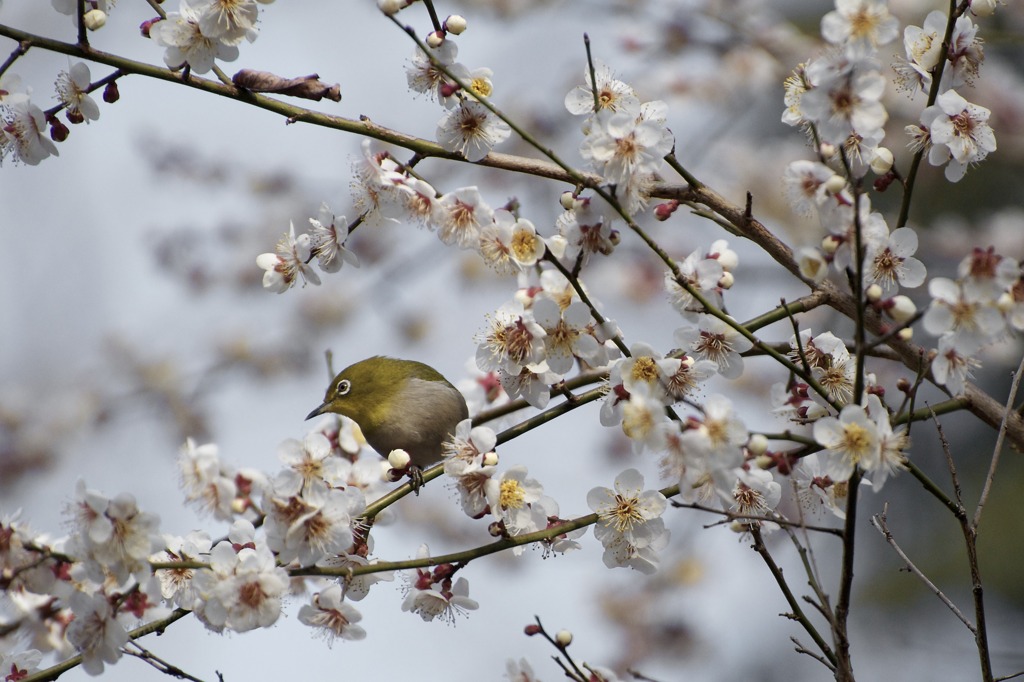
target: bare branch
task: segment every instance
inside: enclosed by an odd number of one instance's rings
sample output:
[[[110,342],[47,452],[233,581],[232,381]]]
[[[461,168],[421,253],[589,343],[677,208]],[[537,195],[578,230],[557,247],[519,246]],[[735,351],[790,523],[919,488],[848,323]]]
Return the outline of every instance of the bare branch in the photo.
[[[886,523],[887,503],[881,513],[872,516],[871,523],[883,536],[904,563],[909,571],[921,580],[954,614],[973,634],[977,635],[977,628],[959,609],[909,558],[896,542]]]

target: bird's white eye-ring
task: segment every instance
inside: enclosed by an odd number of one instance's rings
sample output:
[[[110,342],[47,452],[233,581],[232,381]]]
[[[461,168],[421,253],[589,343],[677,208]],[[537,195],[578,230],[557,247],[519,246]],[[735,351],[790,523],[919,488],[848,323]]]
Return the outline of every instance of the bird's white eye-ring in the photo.
[[[351,384],[349,380],[345,379],[338,383],[335,393],[336,396],[340,397],[348,394],[351,388]]]

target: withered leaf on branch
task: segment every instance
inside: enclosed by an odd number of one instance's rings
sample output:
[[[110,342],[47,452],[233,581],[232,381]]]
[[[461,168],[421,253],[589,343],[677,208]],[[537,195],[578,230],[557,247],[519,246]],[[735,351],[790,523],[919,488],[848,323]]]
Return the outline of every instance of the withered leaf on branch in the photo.
[[[231,79],[236,86],[255,92],[273,93],[320,101],[323,97],[336,102],[341,101],[340,84],[328,85],[320,81],[318,74],[289,79],[281,77],[269,72],[246,69],[237,72]]]

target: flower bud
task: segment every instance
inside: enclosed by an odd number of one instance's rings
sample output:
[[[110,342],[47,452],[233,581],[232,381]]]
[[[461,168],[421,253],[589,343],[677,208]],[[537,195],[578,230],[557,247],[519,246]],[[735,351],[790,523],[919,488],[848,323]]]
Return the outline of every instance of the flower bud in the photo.
[[[823,142],[819,147],[819,152],[823,158],[830,158],[836,154],[836,147],[832,144],[827,142]]]
[[[999,297],[996,302],[997,309],[1004,314],[1009,312],[1014,307],[1015,303],[1013,295],[1008,292],[1004,292]]]
[[[564,256],[568,243],[567,239],[562,235],[553,235],[544,241],[551,253],[556,259],[560,259]]]
[[[58,142],[62,142],[66,140],[70,132],[67,126],[66,126],[55,117],[50,118],[50,136],[53,141]]]
[[[756,433],[750,435],[747,444],[747,449],[752,455],[757,456],[763,455],[767,450],[769,444],[768,439],[762,434]]]
[[[451,15],[445,20],[444,25],[445,30],[454,35],[460,35],[465,31],[468,25],[466,20],[463,16],[455,14],[456,15]]]
[[[902,295],[897,295],[891,299],[891,306],[887,307],[886,311],[892,319],[901,324],[905,323],[909,320],[916,314],[917,310],[915,305],[909,297]]]
[[[720,241],[721,249],[715,249],[715,244],[712,245],[712,252],[711,257],[718,261],[725,272],[733,272],[738,266],[738,256],[736,252],[728,247],[723,240]]]
[[[571,190],[567,190],[562,192],[559,198],[559,201],[562,208],[567,211],[573,209],[575,204],[576,198]]]
[[[883,175],[875,179],[872,185],[875,190],[879,192],[885,192],[892,183],[892,182],[896,180],[896,174],[891,170]]]
[[[524,629],[524,634],[527,636],[533,636],[541,633],[542,631],[541,627],[536,624],[529,624]]]
[[[725,271],[721,277],[718,281],[718,287],[725,289],[729,289],[733,286],[735,282],[735,278],[731,272]]]
[[[891,169],[894,161],[893,153],[888,148],[879,146],[876,150],[870,163],[870,167],[873,172],[878,175],[884,175]]]
[[[499,459],[498,455],[496,451],[489,451],[483,455],[482,462],[482,466],[497,466]]]
[[[673,200],[662,203],[655,207],[654,214],[656,220],[661,221],[665,221],[669,219],[673,213],[677,210],[679,203],[677,200]]]
[[[970,7],[973,14],[980,17],[986,17],[992,15],[995,10],[999,0],[971,0]]]
[[[900,330],[897,335],[899,339],[905,342],[909,342],[913,337],[913,328],[907,327]]]
[[[822,241],[821,247],[823,252],[826,254],[831,255],[835,254],[839,247],[843,242],[842,238],[835,235],[827,235]]]
[[[112,104],[119,100],[119,90],[116,81],[111,81],[106,85],[102,94],[102,98],[104,102]]]
[[[567,647],[571,644],[573,637],[572,633],[566,629],[562,629],[555,634],[555,641],[559,646],[563,648]]]
[[[105,25],[107,18],[106,13],[98,9],[92,9],[85,13],[83,17],[83,22],[86,28],[91,31],[97,31]]]
[[[378,8],[385,14],[389,16],[393,15],[402,9],[406,6],[404,0],[377,0]]]
[[[874,283],[869,285],[865,291],[866,300],[872,303],[878,302],[882,297],[884,292],[880,285]]]
[[[390,465],[397,470],[407,469],[411,462],[411,457],[408,452],[402,449],[395,449],[390,452],[387,458]]]
[[[66,115],[68,121],[73,124],[79,124],[84,122],[85,118],[81,111],[68,111]]]
[[[154,18],[144,21],[139,27],[140,32],[143,37],[148,38],[150,37],[150,31],[153,25],[163,20],[161,17],[154,17]]]
[[[838,194],[846,188],[847,184],[846,179],[836,173],[824,182],[824,187],[827,193],[834,195]]]
[[[427,36],[426,43],[429,47],[435,49],[440,47],[444,43],[445,37],[445,33],[442,31],[434,31]]]

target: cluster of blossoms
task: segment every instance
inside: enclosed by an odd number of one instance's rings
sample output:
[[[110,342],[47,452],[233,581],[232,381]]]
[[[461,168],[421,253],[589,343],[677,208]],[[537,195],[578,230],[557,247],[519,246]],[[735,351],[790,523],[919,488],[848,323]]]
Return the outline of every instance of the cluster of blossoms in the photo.
[[[917,306],[899,290],[924,285],[927,272],[915,255],[919,241],[913,228],[901,226],[891,231],[882,214],[872,211],[869,195],[854,193],[845,172],[861,178],[869,167],[881,176],[875,187],[883,188],[895,178],[891,152],[880,145],[888,116],[880,100],[884,83],[876,59],[879,47],[895,39],[898,28],[881,0],[848,0],[822,20],[822,34],[837,49],[800,67],[787,82],[783,121],[815,132],[823,161],[795,161],[788,166],[784,180],[793,207],[802,214],[816,212],[827,234],[820,249],[804,248],[797,253],[802,275],[816,283],[825,279],[831,264],[840,274],[859,264],[868,303],[902,327],[917,319]],[[942,49],[949,17],[937,10],[927,16],[922,27],[907,26],[904,31],[905,57],[894,66],[902,89],[937,93],[933,104],[924,109],[918,123],[907,127],[912,150],[925,154],[932,165],[945,165],[945,177],[953,183],[961,179],[969,165],[979,163],[996,148],[994,133],[988,125],[989,111],[964,99],[954,88],[972,84],[984,59],[982,40],[969,13],[954,15],[949,49]],[[931,301],[924,315],[924,329],[939,338],[931,369],[934,379],[954,394],[961,393],[977,352],[985,343],[1000,338],[1006,329],[1020,329],[1020,268],[1016,260],[978,249],[960,264],[958,281],[935,277],[927,284]],[[937,90],[933,89],[933,73],[943,74]],[[990,14],[992,7],[977,9],[970,7],[978,15]],[[910,339],[911,329],[903,328],[900,337]],[[856,264],[858,241],[864,260]],[[846,166],[834,171],[838,159]]]
[[[150,555],[164,544],[157,531],[159,518],[139,509],[132,495],[123,494],[111,499],[79,482],[74,499],[69,505],[70,536],[55,542],[37,535],[14,519],[0,520],[0,564],[3,568],[5,593],[12,610],[12,622],[31,648],[20,663],[12,660],[11,665],[38,665],[40,659],[30,653],[53,652],[66,656],[76,649],[81,653],[83,669],[95,676],[122,656],[121,647],[129,641],[129,629],[140,622],[162,618],[170,612],[162,603],[159,580],[154,576],[149,563]],[[11,674],[18,669],[7,667],[5,671]]]
[[[31,89],[23,87],[20,77],[11,73],[0,76],[0,162],[9,155],[17,161],[30,165],[36,165],[47,157],[60,155],[54,142],[62,142],[69,136],[69,128],[52,113],[46,113],[32,101]],[[76,124],[97,120],[100,114],[98,105],[90,94],[92,87],[90,69],[84,62],[76,62],[66,71],[60,72],[55,83],[56,97],[69,123]],[[117,100],[116,84],[112,80],[105,88],[103,95],[105,101],[112,102]]]
[[[361,639],[360,614],[349,602],[361,600],[376,581],[392,579],[389,573],[347,574],[335,580],[306,579],[297,585],[287,569],[316,566],[345,570],[370,565],[370,540],[359,520],[369,498],[380,496],[385,488],[386,463],[378,458],[355,458],[361,447],[351,423],[332,417],[301,441],[287,440],[279,448],[285,468],[272,478],[255,470],[236,470],[221,461],[215,445],[184,444],[179,462],[186,499],[208,515],[232,523],[226,538],[214,543],[206,532],[193,532],[184,537],[159,534],[159,517],[139,509],[132,495],[123,494],[111,499],[79,482],[74,501],[69,506],[70,536],[55,542],[37,535],[14,518],[0,521],[0,562],[5,578],[4,589],[9,604],[4,625],[24,634],[31,650],[5,661],[8,671],[29,670],[38,665],[41,653],[54,652],[65,657],[78,650],[87,673],[98,674],[121,658],[132,626],[166,617],[172,607],[191,610],[210,630],[242,632],[275,624],[288,596],[315,582],[320,588],[298,612],[299,619],[328,638]],[[253,520],[263,522],[258,532]]]
[[[168,67],[176,69],[186,66],[195,73],[206,73],[214,67],[215,60],[234,61],[239,55],[238,45],[244,41],[253,42],[258,34],[256,26],[259,16],[259,3],[268,4],[274,0],[237,0],[231,3],[220,0],[181,0],[178,12],[168,12],[165,18],[157,19],[147,24],[149,37],[158,45],[165,48],[164,60]]]
[[[983,347],[1006,336],[1009,331],[1024,332],[1024,273],[1017,259],[997,254],[992,247],[985,249],[977,248],[959,263],[957,279],[935,278],[929,281],[928,289],[932,300],[922,320],[924,328],[930,333],[939,337],[931,368],[935,380],[955,395],[962,393],[972,367],[978,366],[977,352]]]
[[[607,65],[595,63],[593,80],[589,68],[585,73],[586,84],[574,88],[565,98],[565,106],[571,114],[586,117],[583,124],[584,138],[580,146],[581,155],[613,190],[625,209],[631,213],[646,205],[650,187],[663,164],[664,157],[673,150],[674,137],[666,125],[668,105],[660,100],[641,103],[632,87],[616,78]]]
[[[459,153],[471,162],[480,161],[496,146],[511,136],[511,127],[479,100],[491,97],[493,92],[492,71],[485,67],[472,70],[457,61],[458,47],[448,36],[461,34],[466,28],[466,20],[456,14],[445,19],[441,30],[428,35],[426,50],[417,49],[407,70],[407,79],[410,90],[428,96],[444,107],[445,113],[438,122],[436,132],[437,142],[448,151]]]
[[[274,0],[240,0],[232,3],[219,0],[181,0],[180,10],[144,23],[144,33],[165,50],[164,61],[170,67],[176,69],[187,65],[195,73],[205,73],[213,68],[215,59],[231,62],[239,56],[238,45],[244,40],[252,41],[256,38],[259,4]],[[0,76],[0,162],[9,155],[19,162],[35,166],[47,157],[60,155],[54,142],[63,142],[71,132],[55,113],[44,112],[33,100],[31,89],[23,88],[18,75],[7,73]],[[85,63],[77,62],[58,75],[55,85],[57,99],[69,122],[75,124],[97,120],[101,111],[90,93],[100,86],[92,83],[90,69]],[[87,29],[94,31],[103,28],[113,3],[101,0],[87,7],[83,19]],[[53,8],[77,21],[78,3],[67,0],[52,0]],[[120,99],[115,79],[106,79],[102,94],[105,102],[112,103]]]
[[[463,511],[473,519],[493,517],[488,531],[495,537],[516,537],[555,527],[562,523],[557,502],[545,494],[541,484],[529,476],[526,466],[516,465],[499,474],[497,467],[498,457],[494,449],[497,440],[494,431],[487,427],[472,427],[470,419],[459,424],[453,438],[445,447],[444,470],[458,492]],[[546,542],[544,551],[562,553],[579,547],[575,540],[583,530],[558,535]],[[524,546],[518,545],[513,550],[516,555],[522,553]]]

